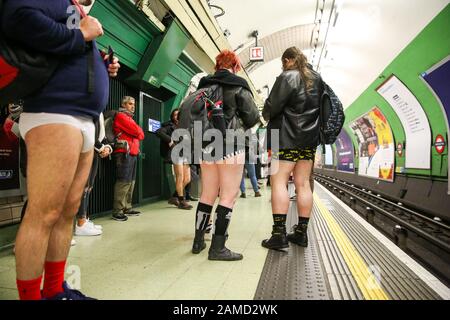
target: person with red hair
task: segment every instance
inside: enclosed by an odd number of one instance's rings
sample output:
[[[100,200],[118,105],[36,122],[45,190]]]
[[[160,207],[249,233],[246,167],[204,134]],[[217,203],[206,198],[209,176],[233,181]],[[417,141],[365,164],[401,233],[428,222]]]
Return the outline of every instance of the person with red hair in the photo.
[[[219,195],[219,202],[215,212],[214,232],[208,256],[209,260],[233,261],[243,259],[242,254],[233,252],[224,246],[228,235],[227,231],[234,205],[239,192],[245,158],[245,139],[227,139],[230,131],[227,131],[223,138],[223,153],[213,148],[208,150],[209,146],[203,149],[203,158],[208,157],[208,161],[202,159],[201,163],[202,193],[197,207],[195,236],[192,251],[195,255],[207,247],[203,237],[208,227],[213,207]],[[232,129],[235,135],[245,135],[244,131],[256,125],[259,121],[260,116],[254,101],[251,90],[246,80],[236,75],[241,68],[240,61],[234,52],[224,49],[216,58],[215,73],[201,79],[198,89],[214,87],[219,91],[221,95],[224,123],[227,129]]]

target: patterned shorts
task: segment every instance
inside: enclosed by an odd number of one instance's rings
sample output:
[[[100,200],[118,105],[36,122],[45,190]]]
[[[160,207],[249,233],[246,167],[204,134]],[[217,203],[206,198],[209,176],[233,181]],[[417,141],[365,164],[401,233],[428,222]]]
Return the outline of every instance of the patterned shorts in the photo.
[[[273,159],[278,160],[288,161],[295,162],[302,160],[309,160],[314,161],[316,152],[316,148],[310,147],[304,147],[306,148],[288,149],[282,149],[273,156]]]

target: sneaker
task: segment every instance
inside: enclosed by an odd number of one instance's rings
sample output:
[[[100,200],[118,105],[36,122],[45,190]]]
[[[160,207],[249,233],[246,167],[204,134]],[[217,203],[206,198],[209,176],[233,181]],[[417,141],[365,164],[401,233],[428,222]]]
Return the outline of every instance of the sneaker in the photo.
[[[179,206],[179,202],[177,198],[175,197],[173,197],[168,200],[168,204],[170,204],[174,205],[178,207]]]
[[[51,298],[45,298],[42,300],[96,300],[96,299],[88,297],[81,293],[80,291],[72,289],[69,287],[66,281],[64,281],[63,284],[63,288],[64,292],[60,293],[55,296]]]
[[[128,217],[121,212],[119,213],[117,213],[112,215],[112,219],[118,221],[127,221],[128,219]]]
[[[73,239],[71,241],[71,246],[75,246],[76,245],[76,241],[77,240]]]
[[[101,235],[103,231],[94,227],[93,223],[90,223],[86,222],[81,226],[76,225],[75,228],[75,235],[78,236],[94,236]]]
[[[255,193],[255,197],[261,197],[262,196],[260,192],[258,191],[256,192]]]
[[[140,211],[132,210],[133,209],[125,211],[125,215],[128,216],[138,216],[142,213]]]
[[[87,219],[86,223],[90,223],[94,228],[101,230],[103,230],[103,227],[100,225],[93,224],[95,223],[89,219]]]
[[[246,193],[241,193],[240,198],[246,198]]]
[[[182,200],[184,201],[179,202],[178,208],[180,209],[189,210],[193,208],[193,206],[189,204],[188,204],[186,200]]]

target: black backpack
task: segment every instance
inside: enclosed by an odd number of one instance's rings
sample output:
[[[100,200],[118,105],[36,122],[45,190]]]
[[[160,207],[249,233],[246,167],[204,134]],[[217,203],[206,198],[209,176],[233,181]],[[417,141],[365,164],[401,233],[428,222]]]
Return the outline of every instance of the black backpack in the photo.
[[[223,103],[223,90],[221,86],[217,85],[212,85],[212,86],[199,89],[185,98],[180,107],[178,116],[179,118],[178,128],[187,129],[190,133],[192,138],[194,137],[193,132],[194,126],[194,122],[201,122],[202,126],[202,133],[209,129],[219,129],[224,135],[225,133],[226,125],[222,107]]]
[[[331,88],[322,80],[323,86],[323,91],[320,104],[320,144],[325,145],[329,145],[333,144],[336,140],[343,127],[345,120],[345,115],[342,103]]]
[[[116,136],[113,129],[115,118],[120,111],[116,110],[108,110],[103,113],[104,117],[105,135],[106,144],[110,144],[113,149],[113,150],[118,149],[125,149],[129,152],[130,149],[127,141],[122,139],[120,139],[121,133],[120,133]]]

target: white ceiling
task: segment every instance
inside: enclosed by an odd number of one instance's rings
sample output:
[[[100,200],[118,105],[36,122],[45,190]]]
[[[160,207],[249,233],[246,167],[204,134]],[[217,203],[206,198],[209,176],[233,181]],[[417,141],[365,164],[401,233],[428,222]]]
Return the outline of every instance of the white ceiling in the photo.
[[[332,87],[347,108],[377,77],[384,69],[450,1],[450,0],[325,0],[324,16],[322,20],[318,51],[313,60],[314,50],[307,52],[315,67],[318,62],[322,45],[325,44],[319,69],[323,77]],[[268,46],[277,46],[273,40],[274,33],[283,34],[282,30],[312,23],[317,22],[320,17],[316,17],[316,3],[321,7],[324,0],[211,0],[210,4],[217,5],[225,9],[225,15],[216,19],[223,30],[228,29],[232,34],[227,38],[233,48],[244,45],[238,52],[244,55],[248,45],[254,44],[254,38],[249,37],[252,31],[258,30],[260,39],[269,36],[273,37]],[[263,95],[268,90],[261,87],[268,85],[271,89],[276,77],[281,71],[280,57],[274,58],[258,68],[250,68],[249,74],[257,89],[261,89]],[[293,43],[283,42],[286,47],[305,43],[305,39],[297,39],[306,35],[297,31],[298,35],[289,37]],[[333,28],[334,16],[332,17],[326,41],[325,37],[333,1],[339,15]],[[220,12],[216,9],[212,9],[214,14]],[[323,57],[327,50],[326,58]]]

